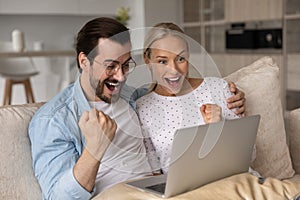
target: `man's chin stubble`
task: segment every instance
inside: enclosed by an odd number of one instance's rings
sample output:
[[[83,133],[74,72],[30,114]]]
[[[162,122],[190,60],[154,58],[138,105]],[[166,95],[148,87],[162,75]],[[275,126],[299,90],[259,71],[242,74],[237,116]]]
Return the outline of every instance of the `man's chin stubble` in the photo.
[[[118,99],[120,98],[120,95],[118,94],[113,95],[110,97],[105,96],[103,93],[96,93],[97,98],[98,97],[103,101],[110,104],[115,102],[119,100]]]
[[[104,86],[104,81],[102,82],[99,81],[95,92],[96,92],[96,96],[102,100],[103,101],[110,104],[115,102],[118,101],[119,97],[120,99],[120,94],[114,94],[110,96],[112,97],[108,97],[103,94],[104,89],[105,85]]]

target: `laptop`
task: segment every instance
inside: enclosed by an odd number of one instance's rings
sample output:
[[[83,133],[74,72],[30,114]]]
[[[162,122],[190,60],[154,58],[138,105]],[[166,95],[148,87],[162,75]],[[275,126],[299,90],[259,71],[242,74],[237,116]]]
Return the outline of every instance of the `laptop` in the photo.
[[[126,184],[155,194],[161,197],[166,198],[170,197],[190,191],[204,185],[229,176],[241,173],[248,172],[255,142],[260,119],[260,115],[254,115],[232,120],[227,120],[209,124],[187,128],[180,129],[175,132],[172,148],[171,157],[168,174],[159,175],[137,180],[129,180]]]

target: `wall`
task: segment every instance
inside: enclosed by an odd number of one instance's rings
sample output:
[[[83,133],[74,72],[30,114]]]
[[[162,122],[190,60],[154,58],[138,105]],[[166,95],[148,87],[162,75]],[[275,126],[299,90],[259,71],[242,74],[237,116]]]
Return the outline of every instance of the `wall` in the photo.
[[[45,49],[69,49],[73,48],[75,36],[84,23],[90,19],[95,18],[90,16],[58,16],[36,15],[0,15],[0,25],[1,29],[0,36],[0,40],[11,40],[11,31],[17,28],[24,32],[25,36],[27,49],[32,49],[32,43],[35,41],[43,41]]]
[[[180,25],[182,17],[181,18],[182,12],[181,4],[179,0],[145,0],[145,17],[146,15],[145,22],[145,26],[149,27],[154,25],[159,22],[173,22],[179,25]]]

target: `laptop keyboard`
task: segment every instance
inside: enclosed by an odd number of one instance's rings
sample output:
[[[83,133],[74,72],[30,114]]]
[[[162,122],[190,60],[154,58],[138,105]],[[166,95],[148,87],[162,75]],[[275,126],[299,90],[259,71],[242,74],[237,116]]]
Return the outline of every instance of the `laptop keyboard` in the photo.
[[[166,184],[167,183],[161,183],[159,184],[146,187],[148,189],[152,189],[150,190],[156,191],[163,194],[165,190]]]

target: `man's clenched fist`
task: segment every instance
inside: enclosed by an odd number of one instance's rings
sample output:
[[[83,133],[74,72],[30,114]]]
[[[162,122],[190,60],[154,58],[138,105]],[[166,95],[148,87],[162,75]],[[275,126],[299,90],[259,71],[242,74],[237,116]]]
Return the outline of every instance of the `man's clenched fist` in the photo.
[[[97,111],[96,109],[93,109],[89,111],[85,111],[82,115],[79,121],[79,126],[84,136],[85,136],[86,148],[91,155],[97,160],[100,161],[106,150],[114,137],[117,127],[115,121],[101,111]]]

